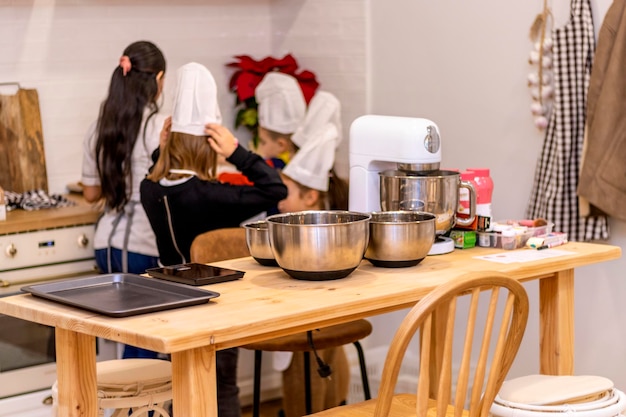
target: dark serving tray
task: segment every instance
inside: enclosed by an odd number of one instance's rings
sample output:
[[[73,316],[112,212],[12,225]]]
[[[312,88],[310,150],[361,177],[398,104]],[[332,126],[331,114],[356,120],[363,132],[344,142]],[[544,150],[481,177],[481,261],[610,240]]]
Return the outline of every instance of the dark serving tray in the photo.
[[[71,279],[22,287],[21,290],[38,297],[81,308],[114,317],[124,317],[146,313],[206,303],[211,299],[219,296],[219,293],[154,279],[133,274],[112,274],[98,275],[91,277]]]
[[[184,264],[175,265],[159,268],[153,268],[145,270],[148,274],[156,278],[195,286],[199,286],[235,280],[243,277],[246,272],[197,263],[186,263]]]

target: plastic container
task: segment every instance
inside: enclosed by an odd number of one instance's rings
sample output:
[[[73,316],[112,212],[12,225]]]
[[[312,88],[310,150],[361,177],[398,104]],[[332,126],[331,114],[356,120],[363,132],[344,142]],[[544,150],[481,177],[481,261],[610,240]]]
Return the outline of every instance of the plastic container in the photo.
[[[478,246],[508,249],[516,249],[524,247],[529,238],[544,235],[551,233],[554,226],[553,222],[545,225],[536,227],[525,227],[515,226],[518,222],[510,220],[504,221],[499,221],[495,223],[497,231],[485,232],[477,232],[477,240]],[[514,245],[511,244],[510,233],[504,233],[508,230],[513,230],[514,234]],[[509,227],[501,228],[496,226],[509,224]]]

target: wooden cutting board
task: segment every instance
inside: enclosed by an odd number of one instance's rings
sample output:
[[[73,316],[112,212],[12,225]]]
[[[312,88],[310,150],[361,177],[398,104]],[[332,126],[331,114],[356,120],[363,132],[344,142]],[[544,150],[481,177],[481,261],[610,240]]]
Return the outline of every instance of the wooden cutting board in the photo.
[[[34,189],[42,189],[47,192],[48,187],[42,129],[38,95],[36,89],[26,89],[18,88],[16,94],[0,95],[0,186],[6,190],[20,193]]]

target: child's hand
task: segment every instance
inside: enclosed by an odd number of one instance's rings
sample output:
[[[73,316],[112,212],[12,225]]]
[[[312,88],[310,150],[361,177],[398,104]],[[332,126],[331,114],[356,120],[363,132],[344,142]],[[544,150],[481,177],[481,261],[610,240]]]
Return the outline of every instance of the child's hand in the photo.
[[[171,116],[166,118],[164,122],[163,127],[160,133],[160,137],[159,146],[161,150],[162,150],[167,141],[168,138],[171,131],[172,121]]]
[[[238,146],[238,141],[228,129],[222,125],[210,123],[205,126],[205,133],[209,136],[208,141],[210,145],[216,153],[227,158],[231,156]]]

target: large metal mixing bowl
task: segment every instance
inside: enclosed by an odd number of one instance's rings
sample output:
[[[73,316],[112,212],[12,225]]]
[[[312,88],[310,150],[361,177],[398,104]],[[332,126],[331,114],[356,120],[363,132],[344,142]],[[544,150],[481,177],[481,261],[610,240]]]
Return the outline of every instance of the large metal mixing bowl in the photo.
[[[272,251],[269,239],[269,229],[266,221],[256,221],[242,225],[246,232],[246,243],[251,256],[260,264],[266,266],[278,266]]]
[[[370,222],[370,232],[369,243],[365,256],[373,265],[381,267],[407,267],[416,265],[427,256],[435,240],[435,215],[431,213],[412,211],[391,211],[389,212],[373,212]]]
[[[475,202],[476,195],[473,186],[468,182],[460,180],[460,174],[455,171],[437,170],[420,173],[396,170],[388,170],[380,173],[380,199],[382,211],[396,211],[407,208],[407,203],[419,202],[423,203],[423,211],[434,214],[436,218],[436,233],[441,236],[453,228],[455,224],[464,225],[470,225],[474,220],[474,212],[470,212],[470,218],[466,219],[457,218],[456,214],[459,202],[459,188],[468,188],[471,198]]]
[[[346,277],[357,268],[362,259],[368,244],[370,214],[348,211],[327,211],[321,210],[279,214],[269,216],[266,220],[269,226],[269,235],[271,247],[278,265],[293,278],[305,280],[330,280]]]

